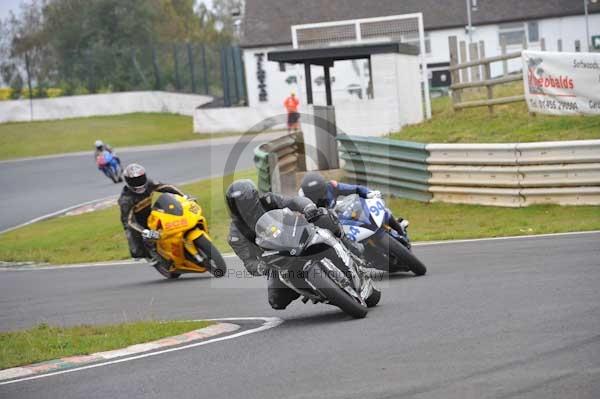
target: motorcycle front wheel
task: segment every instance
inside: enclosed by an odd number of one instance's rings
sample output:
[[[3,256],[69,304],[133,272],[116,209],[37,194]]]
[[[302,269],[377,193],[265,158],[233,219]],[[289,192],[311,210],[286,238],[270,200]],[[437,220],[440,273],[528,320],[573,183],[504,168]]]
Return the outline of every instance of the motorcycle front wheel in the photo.
[[[388,234],[385,234],[380,238],[379,243],[382,247],[385,253],[388,254],[389,262],[389,272],[401,271],[402,267],[406,267],[416,275],[419,276],[425,275],[427,271],[426,267],[412,252]]]
[[[340,287],[330,278],[328,272],[320,265],[315,265],[309,274],[308,272],[306,279],[323,294],[324,294],[331,304],[335,305],[347,314],[355,318],[363,318],[367,315],[368,309]]]
[[[195,246],[204,258],[208,260],[209,264],[206,266],[212,275],[217,278],[223,277],[226,273],[227,269],[226,264],[222,256],[216,247],[212,243],[212,242],[203,235],[194,240]]]

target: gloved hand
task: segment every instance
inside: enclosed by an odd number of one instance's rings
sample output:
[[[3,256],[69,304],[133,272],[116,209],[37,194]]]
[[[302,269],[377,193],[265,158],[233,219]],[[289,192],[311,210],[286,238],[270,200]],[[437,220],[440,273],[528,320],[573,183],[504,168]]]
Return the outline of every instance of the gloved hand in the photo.
[[[156,240],[160,239],[160,232],[155,230],[145,229],[142,232],[142,237],[143,239]]]
[[[376,190],[375,190],[367,193],[367,197],[368,199],[377,198],[381,198],[382,196],[380,191]]]
[[[319,216],[320,214],[319,210],[315,204],[309,204],[303,209],[303,213],[307,220],[307,221],[311,222]]]
[[[260,260],[259,261],[255,261],[251,260],[245,264],[245,266],[248,272],[253,276],[263,276],[267,274],[268,272],[268,267],[266,263]]]
[[[259,273],[257,274],[263,275],[263,276],[267,274],[268,270],[268,268],[267,264],[263,261],[259,261],[257,265],[256,270]]]

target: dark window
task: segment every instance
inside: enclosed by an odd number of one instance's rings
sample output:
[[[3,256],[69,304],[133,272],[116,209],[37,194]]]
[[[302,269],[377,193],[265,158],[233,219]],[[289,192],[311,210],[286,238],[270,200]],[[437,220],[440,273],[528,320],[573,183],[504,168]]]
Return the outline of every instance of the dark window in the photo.
[[[508,23],[506,24],[499,25],[499,40],[501,44],[504,39],[507,45],[516,45],[523,44],[525,37],[525,23]]]
[[[538,42],[539,40],[539,33],[538,22],[536,21],[530,21],[532,22],[528,22],[528,38],[529,42]]]

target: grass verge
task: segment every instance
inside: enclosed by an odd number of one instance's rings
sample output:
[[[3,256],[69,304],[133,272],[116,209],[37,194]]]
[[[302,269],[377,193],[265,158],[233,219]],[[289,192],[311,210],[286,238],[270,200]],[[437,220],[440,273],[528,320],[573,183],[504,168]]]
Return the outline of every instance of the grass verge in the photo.
[[[0,235],[0,261],[25,261],[46,262],[54,264],[62,264],[111,260],[120,260],[129,258],[128,247],[120,221],[118,208],[114,206],[100,211],[74,216],[61,217],[40,222]],[[203,180],[196,183],[182,186],[183,191],[197,198],[209,223],[209,234],[218,248],[225,253],[231,251],[226,241],[230,221],[223,194],[232,177],[227,178],[218,178]],[[257,179],[255,170],[236,173],[235,178],[246,178]]]
[[[4,123],[0,125],[0,159],[5,159],[92,150],[94,141],[100,139],[115,147],[118,151],[118,147],[157,144],[189,140],[208,139],[232,134],[193,134],[193,118],[181,115],[154,113],[135,113],[122,115],[79,118],[51,121]]]
[[[429,143],[490,143],[596,139],[600,139],[600,116],[574,116],[530,115],[525,102],[517,103],[494,107],[494,114],[490,115],[486,107],[471,108],[460,111],[453,111],[451,99],[447,96],[438,98],[432,100],[432,118],[422,123],[404,127],[401,132],[392,134],[390,138]],[[522,94],[523,90],[522,83],[498,86],[495,89],[495,97],[501,97]],[[479,91],[475,89],[462,95],[464,100],[471,100],[484,98],[485,89]]]
[[[123,348],[132,345],[156,340],[188,332],[208,326],[215,323],[210,321],[189,321],[181,322],[140,321],[131,323],[108,325],[84,325],[72,327],[56,327],[42,324],[29,329],[13,332],[0,332],[0,370],[69,356],[86,355],[98,352]]]
[[[411,220],[410,232],[412,240],[421,241],[491,237],[600,230],[600,212],[598,207],[582,206],[537,205],[524,208],[510,208],[440,203],[425,203],[404,199],[390,198],[387,203],[396,215]],[[118,209],[114,207],[105,210],[81,215],[53,219],[27,226],[2,235],[0,241],[0,261],[24,261],[47,262],[53,264],[63,264],[127,259],[129,255],[125,238],[119,220]],[[209,222],[210,234],[218,248],[223,252],[232,252],[226,241],[229,223],[229,218],[223,196],[223,186],[228,184],[229,180],[218,177],[182,187],[185,191],[196,196]],[[254,170],[236,174],[236,178],[257,178]]]
[[[509,236],[600,230],[600,208],[596,206],[579,206],[537,205],[521,208],[510,208],[486,206],[442,203],[426,203],[397,198],[387,200],[387,205],[392,209],[395,216],[402,216],[410,221],[409,233],[413,241],[426,241]]]

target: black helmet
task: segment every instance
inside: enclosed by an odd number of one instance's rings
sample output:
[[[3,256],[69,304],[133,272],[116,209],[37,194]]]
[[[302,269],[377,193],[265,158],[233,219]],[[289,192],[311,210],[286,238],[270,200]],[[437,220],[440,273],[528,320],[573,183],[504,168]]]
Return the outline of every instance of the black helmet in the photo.
[[[260,202],[260,198],[257,187],[250,179],[241,179],[233,182],[228,188],[226,194],[226,200],[231,217],[238,222],[242,222],[253,231],[257,221],[265,212]]]
[[[301,184],[301,188],[303,195],[313,201],[317,206],[326,207],[327,205],[327,185],[325,180],[321,174],[317,172],[307,172],[304,177]]]
[[[147,185],[147,178],[145,169],[141,165],[133,163],[128,165],[125,169],[123,173],[126,185],[134,192],[138,194],[142,194],[146,191]]]

